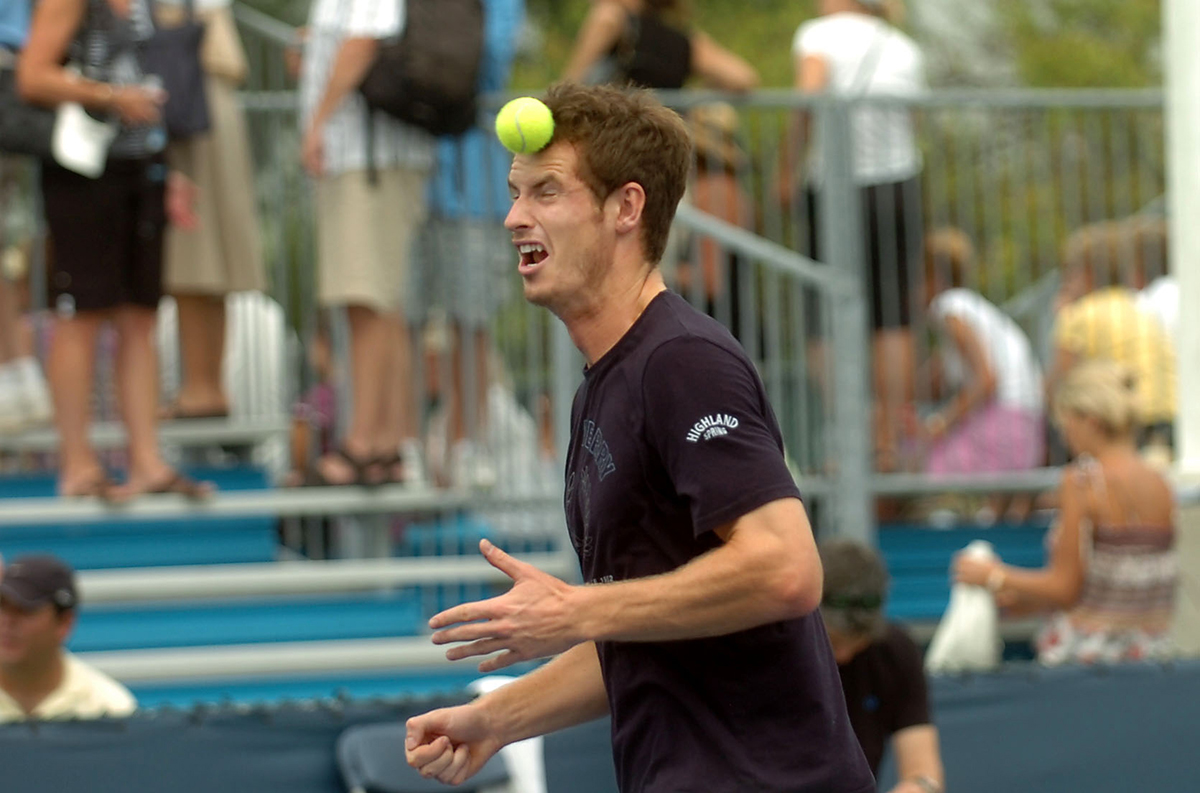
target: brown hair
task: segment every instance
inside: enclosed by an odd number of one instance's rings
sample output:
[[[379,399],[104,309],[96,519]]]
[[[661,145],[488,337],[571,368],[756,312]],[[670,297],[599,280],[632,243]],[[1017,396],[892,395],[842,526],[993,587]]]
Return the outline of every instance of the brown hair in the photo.
[[[684,192],[692,155],[692,144],[688,129],[679,115],[665,107],[647,91],[562,83],[551,87],[544,100],[553,113],[555,128],[550,145],[561,142],[572,145],[580,158],[580,176],[600,203],[624,184],[638,183],[647,194],[642,220],[642,241],[646,258],[656,265],[662,257],[673,217]]]
[[[1156,218],[1131,217],[1124,220],[1099,222],[1079,229],[1068,238],[1064,248],[1064,262],[1068,272],[1085,272],[1092,277],[1096,286],[1109,286],[1123,284],[1139,288],[1146,282],[1166,273],[1168,232],[1166,221]]]
[[[969,236],[960,229],[952,227],[944,227],[931,231],[925,238],[924,248],[925,280],[926,284],[948,283],[953,288],[961,287],[965,282],[965,274],[975,267],[975,252]]]

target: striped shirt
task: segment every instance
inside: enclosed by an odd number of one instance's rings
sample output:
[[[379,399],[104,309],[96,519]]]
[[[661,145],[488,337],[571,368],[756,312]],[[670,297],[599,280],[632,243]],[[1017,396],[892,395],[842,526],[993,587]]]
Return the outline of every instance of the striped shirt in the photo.
[[[154,27],[146,0],[130,0],[128,18],[117,15],[106,0],[88,0],[87,12],[69,49],[70,62],[79,68],[84,78],[117,86],[142,84],[145,79],[137,54],[139,45],[153,35]],[[122,126],[109,149],[109,157],[120,159],[141,159],[163,150],[166,142],[165,130],[161,125],[139,126]]]
[[[398,36],[403,30],[405,11],[404,0],[314,0],[309,17],[309,36],[306,44],[300,89],[302,129],[306,130],[328,84],[335,58],[343,42],[350,38],[386,39]],[[323,127],[325,170],[332,174],[365,169],[367,165],[367,107],[358,91],[350,91]],[[374,113],[375,165],[380,168],[401,167],[419,170],[428,170],[433,162],[434,138],[424,131],[397,121],[381,113]]]

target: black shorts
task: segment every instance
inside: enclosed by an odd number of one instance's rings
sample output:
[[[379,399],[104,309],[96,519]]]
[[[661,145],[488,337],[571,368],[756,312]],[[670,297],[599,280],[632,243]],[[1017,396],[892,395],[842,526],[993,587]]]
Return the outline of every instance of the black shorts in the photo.
[[[871,325],[873,330],[910,327],[912,315],[913,279],[921,276],[923,256],[923,225],[919,176],[900,182],[871,185],[858,188],[861,208],[869,290]],[[810,187],[805,189],[801,250],[812,259],[822,262],[819,211],[820,192]],[[806,312],[809,334],[819,334],[820,322],[817,312],[810,310]]]
[[[50,304],[60,316],[69,317],[76,311],[97,311],[130,304],[155,309],[162,295],[166,167],[162,159],[110,160],[100,179],[90,179],[48,162],[43,164],[41,182],[52,252],[48,282]]]

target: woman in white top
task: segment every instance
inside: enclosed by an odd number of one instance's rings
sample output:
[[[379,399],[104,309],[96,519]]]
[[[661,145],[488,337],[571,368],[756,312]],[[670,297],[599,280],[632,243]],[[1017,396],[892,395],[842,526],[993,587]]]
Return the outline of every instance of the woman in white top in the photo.
[[[873,368],[876,399],[876,446],[878,467],[885,470],[895,467],[901,409],[912,400],[915,353],[910,328],[912,308],[909,285],[922,256],[922,226],[919,178],[922,166],[909,112],[905,108],[877,104],[858,106],[851,115],[854,179],[860,195],[873,333]],[[798,27],[793,44],[795,87],[806,94],[830,93],[846,97],[901,97],[916,94],[925,88],[923,55],[914,41],[887,20],[893,5],[886,0],[820,0],[821,16]],[[804,171],[804,194],[799,213],[806,254],[820,262],[825,254],[819,232],[819,205],[824,184],[825,143],[816,129]],[[819,336],[821,324],[814,305],[807,312],[810,338]]]
[[[977,292],[963,287],[963,275],[974,265],[972,245],[964,233],[955,229],[944,229],[930,233],[926,239],[925,276],[929,320],[939,337],[939,359],[946,384],[953,389],[953,396],[924,422],[924,434],[930,445],[926,466],[928,472],[936,475],[1024,470],[1038,465],[1044,451],[1042,375],[1027,336],[1011,318]]]

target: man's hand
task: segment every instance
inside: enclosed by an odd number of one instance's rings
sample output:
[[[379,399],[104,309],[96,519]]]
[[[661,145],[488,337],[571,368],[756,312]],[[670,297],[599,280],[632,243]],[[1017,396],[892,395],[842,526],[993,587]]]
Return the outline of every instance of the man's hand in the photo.
[[[304,136],[301,149],[301,157],[302,165],[313,178],[320,178],[324,172],[324,151],[323,124],[315,119]]]
[[[494,731],[478,701],[460,706],[435,710],[408,719],[405,749],[407,762],[426,778],[433,778],[447,785],[459,785],[479,771],[483,766],[504,744]]]
[[[513,587],[502,596],[454,607],[434,616],[428,624],[436,631],[431,638],[435,644],[470,643],[447,650],[446,658],[454,660],[504,651],[500,656],[480,662],[480,672],[491,672],[523,661],[556,655],[585,640],[570,602],[575,587],[512,557],[486,540],[481,540],[480,550],[489,563],[513,579]]]

